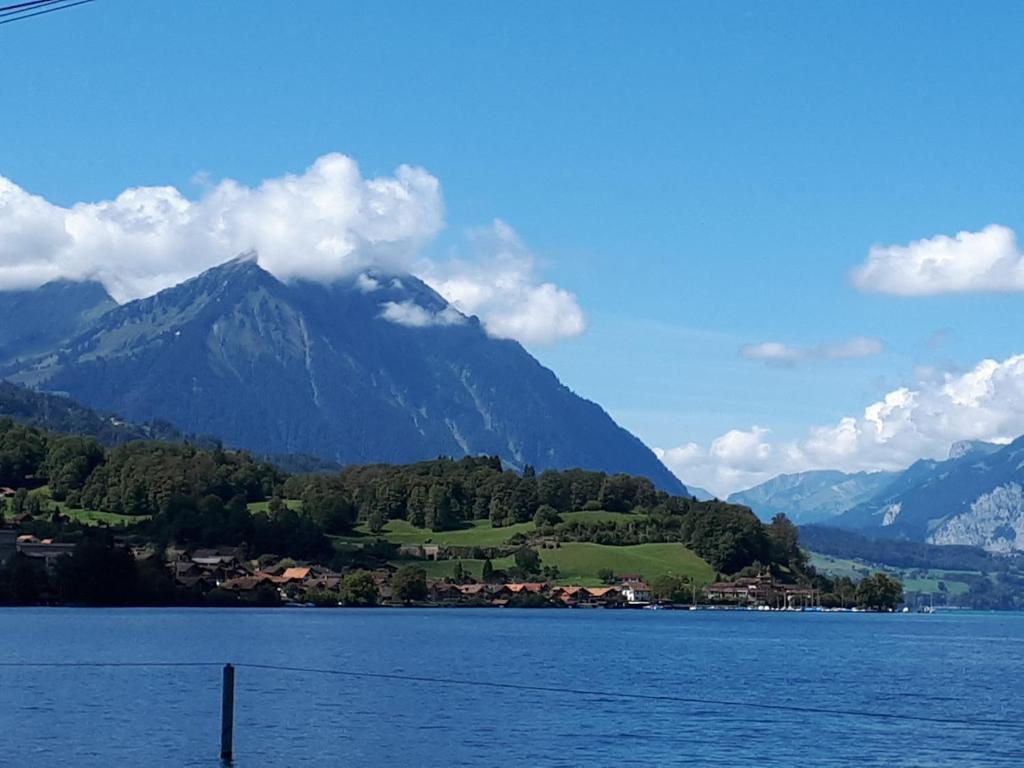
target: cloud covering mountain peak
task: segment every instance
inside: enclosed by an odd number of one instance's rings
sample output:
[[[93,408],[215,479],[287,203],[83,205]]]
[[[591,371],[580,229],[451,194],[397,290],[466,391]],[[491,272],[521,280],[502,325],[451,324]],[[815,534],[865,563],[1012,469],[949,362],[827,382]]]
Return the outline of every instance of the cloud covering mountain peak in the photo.
[[[300,174],[286,174],[251,187],[227,178],[209,186],[193,201],[171,186],[132,187],[110,200],[58,206],[0,176],[0,289],[33,288],[56,279],[99,280],[119,303],[151,295],[244,252],[256,252],[260,266],[283,281],[299,278],[327,282],[371,269],[388,273],[409,272],[425,276],[462,309],[476,313],[493,334],[529,342],[544,342],[581,332],[585,324],[574,296],[538,279],[531,254],[522,246],[511,257],[506,247],[482,252],[474,245],[472,258],[439,265],[422,256],[422,248],[444,228],[444,204],[440,181],[422,168],[402,164],[389,176],[365,178],[353,158],[336,153],[322,156]],[[510,227],[497,221],[494,229],[521,246]]]

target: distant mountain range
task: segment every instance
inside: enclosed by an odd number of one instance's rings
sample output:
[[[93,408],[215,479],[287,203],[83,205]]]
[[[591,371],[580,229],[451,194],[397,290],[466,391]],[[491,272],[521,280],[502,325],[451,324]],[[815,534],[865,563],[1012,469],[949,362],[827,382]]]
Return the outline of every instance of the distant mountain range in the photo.
[[[882,472],[849,474],[833,470],[821,470],[794,474],[783,474],[752,488],[729,495],[727,501],[748,506],[763,520],[769,520],[778,513],[784,513],[795,522],[802,525],[831,519],[869,498],[893,481],[897,473]]]
[[[727,501],[748,506],[765,520],[781,511],[802,525],[816,523],[860,532],[873,537],[893,538],[944,545],[979,546],[992,553],[1024,552],[1024,436],[1007,445],[970,441],[954,443],[946,460],[920,460],[902,472],[847,474],[830,470],[780,476],[746,491],[732,494]]]
[[[946,461],[919,460],[872,498],[855,506],[835,519],[830,524],[890,537],[898,537],[938,544],[959,544],[979,546],[993,552],[1024,550],[1024,500],[1021,495],[1024,482],[1024,436],[1005,446],[977,442],[956,444]]]
[[[151,297],[117,306],[96,283],[56,283],[35,290],[0,295],[0,377],[46,392],[67,395],[95,409],[117,413],[134,422],[166,421],[184,433],[217,435],[228,444],[264,455],[301,453],[339,464],[416,461],[443,455],[497,454],[509,467],[562,468],[576,467],[646,476],[663,490],[682,495],[687,489],[638,439],[617,425],[601,407],[574,394],[514,341],[490,338],[476,318],[463,316],[428,286],[411,275],[364,274],[330,284],[302,281],[282,283],[249,258],[240,258]]]

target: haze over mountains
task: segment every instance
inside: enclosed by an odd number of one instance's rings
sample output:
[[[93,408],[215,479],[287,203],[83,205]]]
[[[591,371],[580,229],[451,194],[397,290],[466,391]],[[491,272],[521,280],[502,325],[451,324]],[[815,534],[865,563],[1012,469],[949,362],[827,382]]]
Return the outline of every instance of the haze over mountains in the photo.
[[[420,280],[409,275],[366,273],[329,283],[278,280],[250,258],[239,258],[148,298],[117,306],[96,283],[64,283],[0,296],[0,312],[20,314],[19,324],[4,322],[0,337],[0,375],[20,384],[72,397],[91,407],[114,412],[134,421],[166,420],[185,433],[215,434],[228,444],[266,454],[304,453],[340,463],[405,462],[445,455],[494,454],[513,467],[557,468],[576,467],[644,475],[666,491],[685,494],[685,488],[641,441],[620,427],[597,405],[574,394],[516,342],[489,337],[476,318],[462,315]]]
[[[872,496],[891,482],[898,474],[893,472],[859,473],[850,474],[834,470],[818,470],[801,473],[780,475],[752,488],[731,494],[727,500],[731,503],[742,504],[751,507],[763,520],[770,520],[775,514],[783,513],[799,524],[815,523],[833,518]]]

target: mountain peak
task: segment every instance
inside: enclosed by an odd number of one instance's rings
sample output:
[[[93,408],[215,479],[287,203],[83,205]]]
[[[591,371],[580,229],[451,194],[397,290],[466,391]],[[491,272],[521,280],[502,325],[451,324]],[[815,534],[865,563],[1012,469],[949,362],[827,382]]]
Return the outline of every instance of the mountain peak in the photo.
[[[600,406],[576,396],[517,343],[488,337],[476,319],[463,316],[429,286],[414,276],[366,271],[324,282],[302,279],[282,281],[262,268],[252,254],[245,254],[153,296],[116,307],[77,334],[58,355],[46,355],[8,370],[13,380],[64,393],[92,407],[117,412],[134,421],[166,420],[188,434],[215,434],[229,445],[267,454],[302,453],[339,463],[410,462],[439,456],[497,455],[510,467],[581,468],[646,476],[665,491],[682,494],[685,488],[641,441],[617,425]]]
[[[998,444],[977,440],[963,440],[952,443],[947,459],[952,460],[963,458],[970,455],[987,455],[999,450],[1002,446]]]

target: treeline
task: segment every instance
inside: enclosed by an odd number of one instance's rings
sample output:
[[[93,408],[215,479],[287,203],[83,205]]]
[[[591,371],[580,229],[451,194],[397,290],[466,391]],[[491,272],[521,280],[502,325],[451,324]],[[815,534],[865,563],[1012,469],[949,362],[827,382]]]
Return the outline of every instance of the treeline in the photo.
[[[499,457],[468,457],[456,460],[443,458],[409,465],[374,465],[349,468],[334,476],[291,476],[282,487],[286,496],[302,500],[302,508],[311,510],[330,533],[364,521],[371,532],[380,532],[390,520],[405,520],[414,526],[439,531],[457,528],[473,521],[487,520],[494,528],[533,521],[537,528],[528,536],[513,536],[512,544],[527,544],[540,537],[562,542],[579,541],[618,546],[658,542],[679,542],[689,547],[723,573],[732,573],[755,562],[781,564],[797,576],[809,571],[798,541],[797,529],[783,517],[769,525],[763,525],[749,509],[717,501],[703,502],[659,492],[649,480],[628,475],[578,470],[548,470],[538,474],[527,466],[521,475],[502,469]],[[564,521],[561,516],[572,511],[599,511],[634,513],[627,521]]]
[[[535,521],[537,534],[563,541],[588,541],[616,545],[669,541],[689,546],[721,572],[732,573],[755,562],[778,563],[798,574],[806,570],[794,527],[784,519],[766,527],[745,507],[672,496],[657,490],[647,478],[578,470],[534,472],[529,466],[521,474],[503,469],[499,457],[444,458],[408,465],[373,465],[347,468],[335,474],[288,475],[246,453],[179,443],[136,441],[108,449],[94,438],[59,435],[0,419],[0,486],[28,489],[46,485],[52,498],[67,507],[118,513],[141,521],[136,531],[161,544],[180,543],[199,545],[246,544],[253,555],[268,553],[323,562],[336,557],[328,535],[347,534],[360,522],[375,534],[393,520],[405,520],[414,526],[442,532],[484,519],[495,528]],[[580,509],[632,513],[628,521],[583,524],[563,521],[563,515]],[[8,513],[44,513],[36,496],[22,492],[7,503]],[[252,502],[268,502],[259,514],[249,514]]]
[[[184,437],[177,429],[167,422],[155,420],[146,424],[135,424],[113,416],[100,414],[67,398],[38,392],[4,381],[0,381],[0,417],[5,417],[21,423],[59,433],[92,437],[107,445],[115,445],[137,440],[180,440]]]

